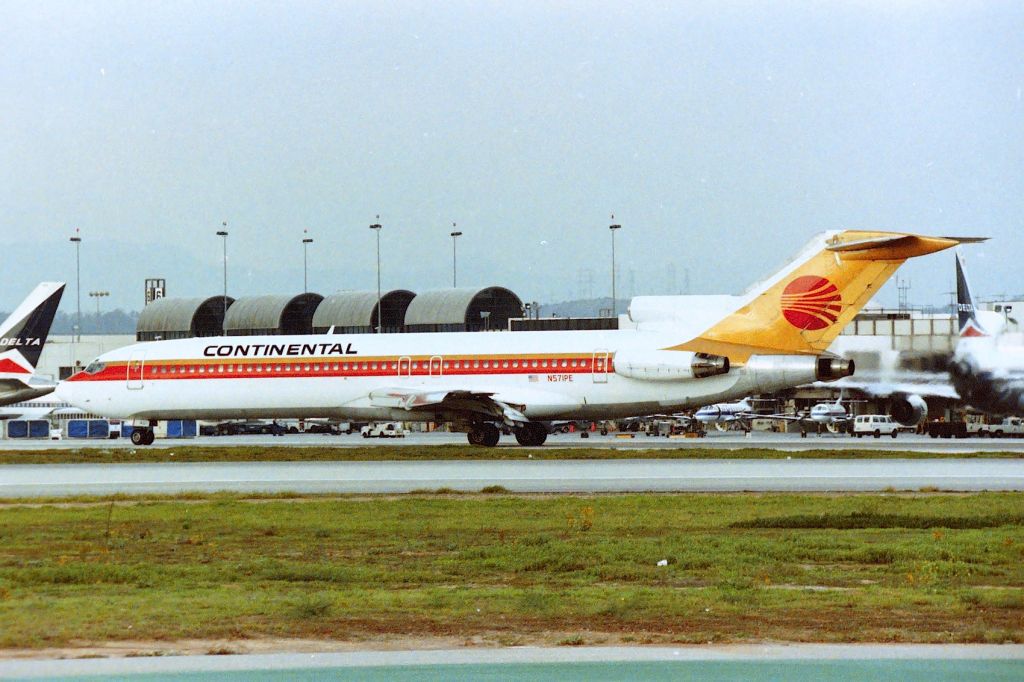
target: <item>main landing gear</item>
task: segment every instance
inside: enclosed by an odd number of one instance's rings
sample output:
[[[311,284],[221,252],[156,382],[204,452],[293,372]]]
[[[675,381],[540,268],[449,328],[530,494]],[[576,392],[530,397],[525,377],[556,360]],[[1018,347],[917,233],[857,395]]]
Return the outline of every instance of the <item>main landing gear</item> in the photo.
[[[515,438],[519,444],[525,446],[542,446],[546,440],[548,433],[547,427],[541,422],[529,422],[514,429]],[[498,444],[501,433],[500,429],[494,424],[482,422],[472,425],[467,435],[470,444],[480,446],[493,447]]]
[[[546,426],[538,422],[528,422],[515,430],[515,436],[518,443],[524,446],[542,446],[546,440],[548,433]]]
[[[500,430],[495,425],[488,423],[478,423],[472,425],[467,435],[469,444],[480,446],[493,447],[498,444],[500,437]]]

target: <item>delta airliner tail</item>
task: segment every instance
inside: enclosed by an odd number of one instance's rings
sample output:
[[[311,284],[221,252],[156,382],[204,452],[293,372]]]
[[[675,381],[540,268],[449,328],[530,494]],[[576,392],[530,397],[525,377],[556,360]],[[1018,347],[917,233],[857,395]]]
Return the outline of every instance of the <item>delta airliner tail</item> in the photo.
[[[0,324],[0,406],[44,395],[53,391],[57,384],[41,384],[33,380],[33,375],[58,307],[65,285],[59,282],[45,282],[38,285],[4,322]]]
[[[960,338],[985,337],[991,336],[979,319],[978,312],[975,307],[963,263],[961,254],[957,250],[956,257],[957,299],[958,327]]]

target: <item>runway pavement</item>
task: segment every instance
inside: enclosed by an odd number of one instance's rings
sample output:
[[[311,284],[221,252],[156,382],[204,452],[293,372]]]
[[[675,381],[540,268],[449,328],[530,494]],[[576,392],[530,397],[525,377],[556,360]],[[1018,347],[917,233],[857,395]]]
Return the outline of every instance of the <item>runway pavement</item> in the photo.
[[[366,462],[179,463],[6,465],[0,469],[0,497],[20,497],[131,494],[174,494],[191,492],[400,493],[445,488],[469,492],[493,486],[524,493],[678,492],[693,491],[870,491],[931,489],[961,491],[1024,491],[1024,459],[798,459],[758,460],[754,459],[502,460],[386,461]]]
[[[651,437],[641,434],[633,437],[593,434],[588,438],[582,438],[577,434],[552,434],[544,447],[643,449],[684,449],[691,448],[714,449],[766,448],[790,451],[821,449],[895,450],[921,452],[981,453],[988,452],[1018,452],[1024,455],[1024,439],[937,439],[911,434],[903,434],[895,440],[889,437],[860,439],[830,434],[802,438],[797,434],[771,433],[753,433],[748,437],[740,434],[714,432],[703,438],[675,438]],[[189,439],[158,439],[153,447],[196,446],[302,446],[363,447],[377,445],[403,446],[444,445],[467,445],[465,434],[437,432],[433,433],[415,433],[400,439],[365,439],[357,435],[296,434],[277,437],[266,435],[251,435],[216,437],[208,436]],[[127,439],[111,440],[76,440],[55,441],[45,440],[0,440],[0,449],[140,448]],[[511,436],[504,436],[499,447],[519,447]]]
[[[1017,679],[1024,673],[1024,647],[1017,645],[889,645],[770,644],[764,645],[645,647],[476,648],[418,651],[361,651],[343,653],[149,657],[72,660],[24,660],[0,661],[0,678],[97,679],[150,679],[156,675],[199,680],[304,680],[343,679],[376,680],[487,679],[520,680],[549,679],[582,680],[607,679],[709,680],[805,678],[840,681],[886,679],[916,680]]]

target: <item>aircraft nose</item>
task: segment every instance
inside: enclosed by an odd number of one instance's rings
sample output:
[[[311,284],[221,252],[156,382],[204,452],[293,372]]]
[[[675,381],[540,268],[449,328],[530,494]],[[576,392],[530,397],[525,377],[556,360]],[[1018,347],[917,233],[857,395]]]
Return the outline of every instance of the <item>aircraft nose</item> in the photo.
[[[58,400],[73,405],[75,404],[74,395],[75,393],[73,383],[66,380],[64,380],[59,382],[54,392],[54,397]]]

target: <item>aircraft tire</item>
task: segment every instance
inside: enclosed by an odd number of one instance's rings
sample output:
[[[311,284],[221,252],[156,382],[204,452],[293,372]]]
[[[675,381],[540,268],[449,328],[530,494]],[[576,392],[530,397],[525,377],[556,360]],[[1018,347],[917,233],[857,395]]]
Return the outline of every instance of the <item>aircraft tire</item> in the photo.
[[[489,447],[493,447],[497,445],[500,439],[501,431],[495,426],[491,424],[486,424],[483,428],[483,432],[482,445]]]
[[[145,438],[144,445],[152,445],[155,440],[155,432],[151,429],[147,429],[145,432]]]
[[[543,445],[547,437],[547,430],[543,424],[536,422],[530,422],[515,430],[515,436],[518,443],[523,446],[539,446]]]
[[[145,444],[145,431],[141,429],[134,429],[131,434],[130,439],[133,444],[141,446]]]
[[[482,423],[480,424],[475,424],[467,434],[468,442],[473,445],[488,447],[493,447],[497,445],[500,439],[501,432],[494,424]]]

